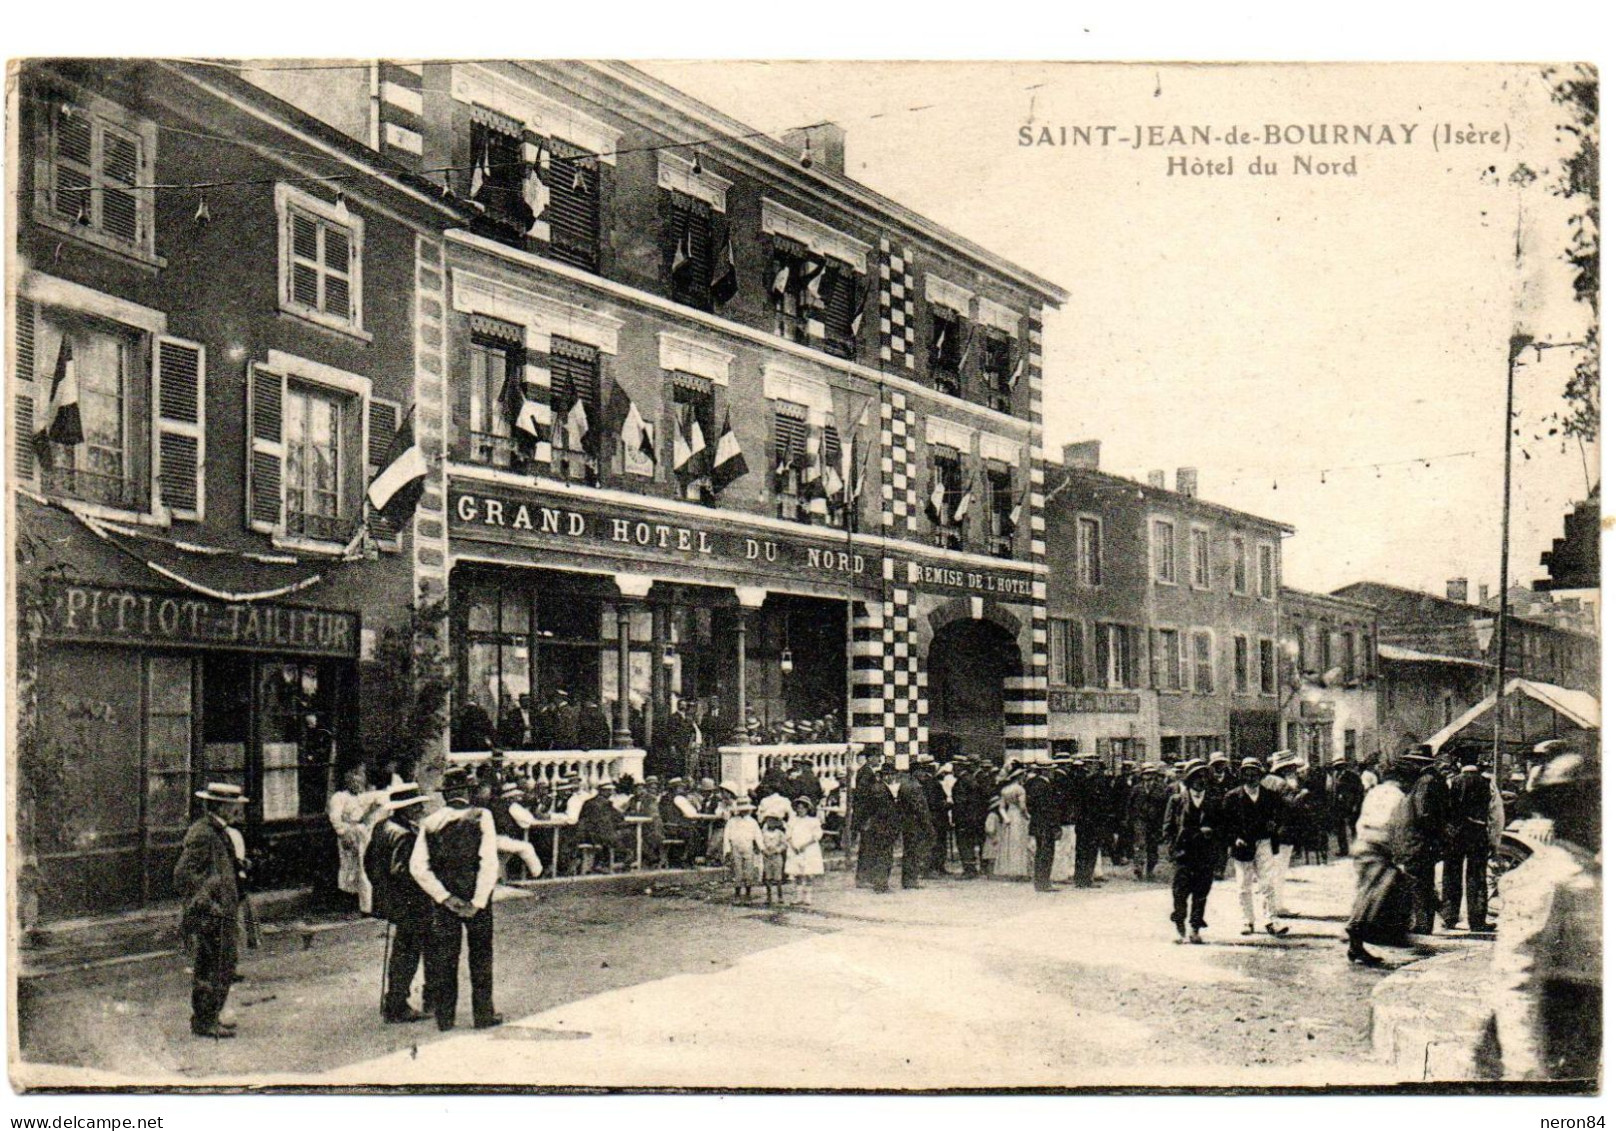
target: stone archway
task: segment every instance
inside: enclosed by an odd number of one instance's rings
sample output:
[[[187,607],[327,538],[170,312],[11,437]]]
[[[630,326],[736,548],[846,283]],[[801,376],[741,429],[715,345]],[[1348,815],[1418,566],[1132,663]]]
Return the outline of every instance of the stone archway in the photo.
[[[1005,754],[1007,682],[1023,671],[1015,630],[1020,624],[1005,610],[993,609],[1001,616],[946,617],[944,609],[933,615],[934,630],[927,656],[927,727],[929,752],[942,761],[961,754],[1001,761]]]

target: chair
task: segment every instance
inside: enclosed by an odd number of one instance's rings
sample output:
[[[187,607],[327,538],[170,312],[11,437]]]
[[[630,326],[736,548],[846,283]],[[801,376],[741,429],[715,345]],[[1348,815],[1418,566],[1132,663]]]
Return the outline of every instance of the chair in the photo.
[[[615,871],[616,866],[615,851],[610,845],[603,845],[588,841],[581,841],[576,844],[577,863],[574,875],[593,874],[599,853],[605,851],[608,873]]]

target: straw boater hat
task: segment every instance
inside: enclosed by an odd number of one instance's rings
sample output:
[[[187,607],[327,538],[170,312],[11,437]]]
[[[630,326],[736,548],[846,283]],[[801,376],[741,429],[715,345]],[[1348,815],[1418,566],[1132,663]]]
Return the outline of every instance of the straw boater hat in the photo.
[[[1198,772],[1204,772],[1208,767],[1207,763],[1197,758],[1192,758],[1177,766],[1182,779],[1187,781],[1192,775]]]
[[[1213,751],[1207,762],[1208,767],[1218,764],[1228,764],[1230,760],[1227,754],[1221,751]]]
[[[249,798],[245,796],[241,787],[233,784],[223,783],[208,783],[205,789],[195,793],[196,797],[203,800],[223,803],[242,804],[247,802]]]
[[[401,784],[392,788],[389,792],[386,804],[386,811],[392,812],[415,805],[424,803],[430,800],[429,796],[422,793],[418,784],[413,782]]]
[[[1248,756],[1241,759],[1239,768],[1242,770],[1249,768],[1254,768],[1260,770],[1266,769],[1261,759],[1253,756]]]
[[[524,791],[521,785],[513,782],[505,786],[501,791],[500,795],[501,799],[511,799],[520,798]]]
[[[1290,768],[1297,768],[1304,764],[1302,759],[1297,754],[1287,749],[1274,752],[1270,760],[1270,770],[1276,772]]]

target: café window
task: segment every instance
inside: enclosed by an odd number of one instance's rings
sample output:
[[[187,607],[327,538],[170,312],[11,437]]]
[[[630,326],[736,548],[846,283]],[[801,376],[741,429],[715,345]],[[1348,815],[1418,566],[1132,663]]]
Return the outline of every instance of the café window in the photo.
[[[594,485],[598,478],[597,460],[599,421],[598,403],[600,376],[599,350],[591,346],[560,337],[552,337],[550,360],[551,400],[551,444],[553,473],[562,479]]]
[[[1180,632],[1174,629],[1155,629],[1154,634],[1154,646],[1152,654],[1152,672],[1153,686],[1160,690],[1171,691],[1181,691],[1186,689],[1183,652],[1184,646]]]
[[[807,466],[808,408],[791,402],[776,401],[774,418],[774,471],[775,491],[779,518],[797,521],[808,521],[803,492],[803,477]]]
[[[527,171],[522,151],[522,123],[481,106],[473,106],[470,127],[470,148],[471,166],[467,173],[467,195],[483,207],[485,216],[497,222],[507,231],[526,232],[534,217],[522,194]]]
[[[962,454],[956,449],[943,445],[935,445],[932,456],[932,481],[928,489],[927,512],[933,524],[934,544],[945,549],[962,549],[967,538],[970,504],[965,485],[965,474]]]
[[[559,139],[551,138],[544,143],[549,158],[541,162],[541,175],[550,194],[549,203],[544,215],[550,226],[550,241],[546,254],[564,263],[590,271],[597,271],[599,262],[601,173],[598,159],[584,150]]]
[[[716,444],[713,382],[706,378],[681,372],[670,374],[669,409],[672,415],[673,456],[672,467],[681,495],[685,500],[711,506],[715,501],[711,488],[711,474],[713,450]]]
[[[981,363],[981,378],[987,407],[1006,414],[1012,412],[1013,394],[1015,385],[1014,368],[1015,364],[1013,340],[1002,331],[985,327],[981,335],[980,355]]]
[[[532,452],[532,441],[516,436],[513,423],[518,419],[527,398],[522,326],[478,315],[471,316],[471,337],[467,352],[468,418],[468,454],[470,461],[498,467],[523,468]]]
[[[670,274],[670,294],[674,301],[706,312],[712,309],[713,250],[714,220],[710,203],[673,190],[667,194],[670,203],[667,258]]]
[[[989,547],[992,555],[1009,559],[1014,553],[1014,538],[1019,517],[1019,509],[1015,493],[1013,474],[1007,466],[995,462],[987,465],[984,476],[988,492],[989,514]]]
[[[1082,648],[1082,622],[1061,618],[1051,618],[1048,623],[1049,633],[1050,682],[1056,685],[1078,687],[1083,685],[1084,678]]]
[[[958,313],[946,307],[935,305],[931,309],[931,340],[929,346],[929,364],[934,386],[940,391],[956,396],[961,395],[961,373],[965,361],[964,321]]]

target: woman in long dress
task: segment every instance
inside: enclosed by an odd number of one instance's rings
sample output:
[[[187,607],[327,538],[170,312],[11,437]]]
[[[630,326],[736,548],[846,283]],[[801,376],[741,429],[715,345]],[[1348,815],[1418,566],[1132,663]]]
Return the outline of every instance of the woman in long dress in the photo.
[[[367,915],[371,908],[371,887],[362,865],[363,857],[376,817],[382,812],[381,804],[385,799],[385,792],[369,790],[366,771],[363,766],[355,766],[347,772],[345,788],[334,793],[328,802],[328,818],[336,835],[338,851],[338,889],[355,897],[357,909]]]
[[[992,858],[994,876],[1024,879],[1030,875],[1030,854],[1029,823],[1025,789],[1022,783],[1023,774],[1019,767],[1013,764],[1000,790],[997,802],[998,826],[994,840]]]
[[[1346,930],[1349,962],[1375,966],[1384,961],[1364,946],[1366,942],[1394,946],[1406,946],[1412,906],[1413,881],[1406,871],[1414,853],[1407,788],[1420,771],[1418,760],[1406,756],[1394,763],[1392,776],[1366,793],[1352,847],[1357,873],[1357,890]]]

